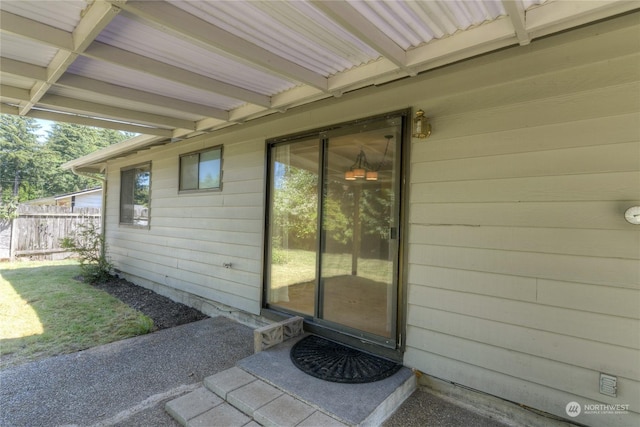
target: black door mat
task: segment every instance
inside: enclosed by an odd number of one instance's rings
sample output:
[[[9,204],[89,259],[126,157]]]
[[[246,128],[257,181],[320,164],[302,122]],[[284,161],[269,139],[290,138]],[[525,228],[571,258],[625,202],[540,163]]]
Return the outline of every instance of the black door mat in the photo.
[[[377,381],[389,377],[399,371],[402,365],[363,352],[314,335],[309,335],[295,344],[291,349],[290,356],[294,365],[304,372],[317,378],[332,382],[343,383],[365,383]]]

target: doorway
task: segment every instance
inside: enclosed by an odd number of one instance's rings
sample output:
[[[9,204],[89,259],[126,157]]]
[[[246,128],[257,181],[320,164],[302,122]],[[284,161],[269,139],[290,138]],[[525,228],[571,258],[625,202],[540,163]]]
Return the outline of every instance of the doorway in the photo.
[[[398,343],[399,271],[400,262],[402,153],[405,116],[404,112],[338,126],[333,129],[269,141],[269,179],[265,282],[265,304],[268,309],[303,316],[307,322],[324,329],[390,348],[396,348]]]

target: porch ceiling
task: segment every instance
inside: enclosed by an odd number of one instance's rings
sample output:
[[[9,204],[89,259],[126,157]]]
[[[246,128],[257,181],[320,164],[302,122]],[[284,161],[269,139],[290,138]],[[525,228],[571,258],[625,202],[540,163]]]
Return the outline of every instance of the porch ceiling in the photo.
[[[209,1],[61,0],[54,1],[2,0],[0,7],[0,112],[137,132],[141,136],[93,154],[68,166],[87,165],[176,138],[188,138],[353,90],[410,76],[459,60],[511,45],[526,45],[536,38],[639,8],[638,2],[615,0],[593,1],[557,0],[442,0],[420,1],[305,0],[287,1],[259,0]]]

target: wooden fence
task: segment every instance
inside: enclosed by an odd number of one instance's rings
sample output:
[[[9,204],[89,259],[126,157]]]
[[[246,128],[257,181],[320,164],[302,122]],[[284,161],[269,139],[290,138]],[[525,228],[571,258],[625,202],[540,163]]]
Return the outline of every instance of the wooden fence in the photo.
[[[57,254],[62,254],[67,252],[60,247],[60,240],[73,235],[79,225],[92,221],[99,228],[101,224],[100,208],[77,208],[72,211],[71,207],[55,206],[42,206],[20,205],[18,209],[18,217],[12,220],[0,222],[0,259],[7,259],[12,260],[18,257],[43,258],[50,258]]]

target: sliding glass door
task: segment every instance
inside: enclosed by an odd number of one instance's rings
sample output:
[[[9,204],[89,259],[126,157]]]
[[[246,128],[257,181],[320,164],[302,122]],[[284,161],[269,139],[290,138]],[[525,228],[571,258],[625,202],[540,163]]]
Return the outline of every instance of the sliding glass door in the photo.
[[[395,307],[396,263],[398,252],[397,225],[397,172],[396,143],[400,134],[392,127],[385,126],[361,133],[340,135],[328,138],[325,143],[326,164],[324,168],[321,260],[320,276],[321,290],[321,303],[318,317],[323,320],[385,338],[392,338],[395,325]],[[353,170],[355,179],[349,179]]]
[[[386,117],[309,136],[270,144],[270,178],[266,295],[268,308],[301,315],[318,325],[389,346],[395,345],[398,298],[399,205],[402,128],[402,116]]]
[[[315,311],[315,299],[317,282],[318,240],[317,228],[319,205],[318,189],[319,179],[320,144],[317,138],[313,140],[306,140],[278,145],[271,148],[269,239],[269,277],[267,291],[267,302],[294,312],[313,317]]]

